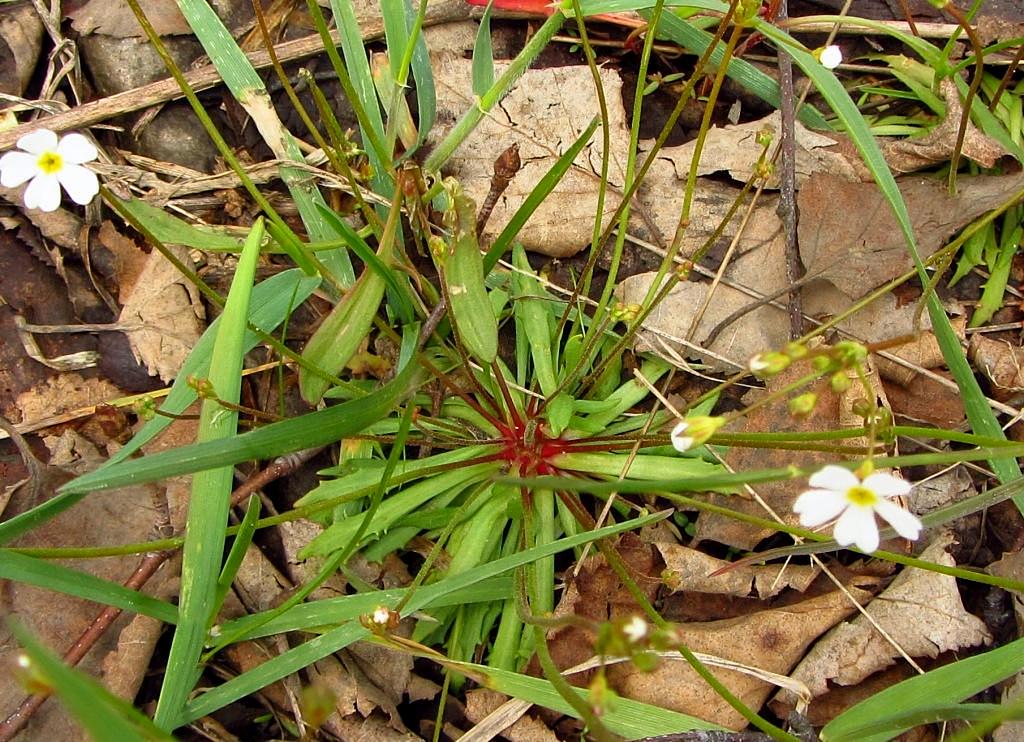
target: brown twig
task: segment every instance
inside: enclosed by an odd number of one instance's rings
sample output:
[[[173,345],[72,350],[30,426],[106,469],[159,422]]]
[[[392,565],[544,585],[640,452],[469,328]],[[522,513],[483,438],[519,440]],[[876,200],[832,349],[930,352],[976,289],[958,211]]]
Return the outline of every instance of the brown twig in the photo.
[[[781,126],[780,149],[780,196],[777,211],[782,223],[785,246],[786,274],[787,282],[791,287],[787,303],[790,322],[790,338],[794,340],[803,335],[802,296],[796,285],[803,272],[797,242],[797,209],[795,191],[795,161],[796,157],[794,112],[795,106],[792,60],[781,44],[778,51]],[[781,23],[788,19],[788,0],[780,0],[776,17]]]

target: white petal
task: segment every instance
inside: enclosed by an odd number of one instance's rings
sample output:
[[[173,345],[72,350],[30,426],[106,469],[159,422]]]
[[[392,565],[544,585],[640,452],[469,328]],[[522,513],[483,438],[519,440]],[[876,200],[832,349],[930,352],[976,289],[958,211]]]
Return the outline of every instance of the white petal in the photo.
[[[823,66],[828,69],[835,69],[842,61],[842,53],[841,48],[837,45],[829,45],[822,50],[820,57],[820,61]]]
[[[37,208],[43,211],[50,212],[55,210],[59,207],[61,198],[61,190],[57,177],[38,174],[29,184],[24,193],[24,201],[27,208]]]
[[[19,138],[16,145],[21,149],[32,154],[38,155],[44,152],[55,150],[58,144],[58,140],[57,136],[54,132],[47,129],[37,129]]]
[[[679,452],[684,453],[690,450],[694,445],[694,437],[684,435],[690,424],[685,420],[678,423],[673,429],[670,436],[672,444]]]
[[[859,485],[860,481],[854,474],[847,469],[834,465],[828,465],[812,475],[808,481],[811,487],[815,488],[828,489],[844,493],[851,488]]]
[[[875,472],[867,477],[863,482],[863,486],[871,490],[881,497],[891,497],[902,496],[908,494],[912,488],[912,484],[901,478],[895,476],[887,472]]]
[[[37,174],[38,170],[35,156],[21,152],[11,151],[0,157],[0,185],[9,188],[17,187]]]
[[[806,527],[814,527],[830,521],[837,516],[849,505],[843,494],[830,490],[808,490],[801,494],[794,503],[793,509],[800,517],[801,524]]]
[[[97,159],[98,155],[96,147],[83,135],[76,133],[72,133],[61,139],[57,149],[66,163],[79,164],[91,161]]]
[[[903,537],[910,540],[915,540],[919,537],[922,525],[919,519],[912,513],[887,500],[882,500],[874,506],[877,513],[886,521]]]
[[[82,205],[89,204],[99,191],[99,184],[97,176],[90,170],[80,165],[66,164],[56,177],[75,203]]]
[[[834,530],[834,537],[839,544],[845,546],[853,544],[862,551],[869,553],[873,552],[878,548],[879,540],[879,535],[873,509],[861,507],[850,507],[839,519]]]

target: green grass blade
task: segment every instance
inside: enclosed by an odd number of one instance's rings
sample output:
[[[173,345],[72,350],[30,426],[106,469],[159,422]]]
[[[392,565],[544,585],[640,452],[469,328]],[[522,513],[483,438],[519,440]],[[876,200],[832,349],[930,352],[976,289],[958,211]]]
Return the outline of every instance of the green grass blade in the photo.
[[[136,740],[159,740],[163,742],[173,742],[173,737],[155,726],[152,721],[123,700],[115,696],[93,679],[67,665],[35,639],[26,629],[12,622],[10,626],[12,632],[24,649],[31,666],[28,671],[32,680],[50,687],[92,739],[132,742]]]
[[[322,206],[320,210],[321,215],[332,227],[365,264],[369,268],[380,275],[384,279],[392,293],[390,299],[403,324],[412,321],[414,316],[414,306],[407,284],[403,284],[396,276],[396,271],[387,267],[360,235],[331,209]]]
[[[781,105],[780,91],[777,82],[750,63],[741,58],[733,57],[729,61],[726,73],[728,77],[769,104],[777,108]],[[713,36],[671,13],[663,13],[658,26],[658,34],[664,36],[695,54],[702,55],[713,40]],[[806,126],[816,129],[832,129],[824,117],[813,107],[806,105],[801,107],[796,117]],[[720,46],[711,53],[710,64],[713,68],[721,64],[725,49]],[[640,10],[641,16],[648,18],[650,14],[648,10]],[[721,4],[716,4],[724,12],[725,6]]]
[[[339,31],[346,69],[351,80],[354,93],[358,98],[367,120],[360,120],[360,131],[365,150],[375,174],[374,179],[374,189],[381,193],[389,189],[389,178],[385,175],[390,167],[390,154],[384,149],[385,127],[359,25],[351,0],[331,0],[330,5],[336,26]]]
[[[600,720],[612,732],[629,740],[666,735],[673,735],[692,730],[724,730],[719,726],[696,717],[625,698],[615,698],[601,714]],[[444,662],[445,666],[457,671],[463,671],[489,689],[578,718],[578,713],[558,692],[548,680],[472,663]],[[578,693],[587,700],[586,689],[579,689]]]
[[[357,622],[351,622],[315,638],[200,696],[187,704],[184,714],[176,722],[180,725],[213,712],[323,658],[368,635],[367,630]],[[528,550],[488,563],[430,585],[419,588],[404,606],[403,615],[427,609],[443,598],[492,578],[523,566],[541,557],[558,553],[597,539],[608,537],[627,530],[637,529],[666,517],[667,513],[657,513],[581,534]]]
[[[357,621],[362,616],[373,611],[379,605],[399,605],[408,593],[410,588],[395,589],[352,594],[337,598],[318,600],[293,606],[289,610],[266,621],[264,613],[249,615],[225,623],[222,627],[222,634],[237,633],[239,640],[257,638],[292,631],[323,631],[350,621]],[[440,596],[430,605],[431,609],[479,602],[483,603],[511,598],[513,585],[511,576],[506,574],[484,580],[469,587]]]
[[[899,726],[896,720],[905,714],[940,708],[967,698],[1009,677],[1024,668],[1024,639],[1019,639],[997,649],[947,665],[901,682],[878,693],[848,709],[830,722],[821,731],[822,742],[882,742],[893,738],[910,726]],[[887,718],[892,718],[894,726],[884,733],[866,734],[865,730],[883,722]]]
[[[265,142],[280,160],[306,164],[295,140],[283,125],[272,104],[269,93],[250,62],[206,0],[179,0],[179,8],[236,100],[250,115]],[[316,205],[326,203],[304,169],[282,164],[280,173],[298,209],[304,225],[311,238],[317,241],[325,241],[337,236],[328,232],[319,218]],[[299,252],[291,257],[309,273],[314,271],[315,261],[305,247],[298,243]],[[338,278],[345,285],[350,285],[354,279],[350,264]]]
[[[551,166],[512,216],[507,224],[489,248],[484,260],[484,274],[489,274],[518,234],[525,223],[559,182],[572,165],[578,155],[589,142],[600,122],[596,116],[575,141]]]
[[[179,714],[191,692],[199,673],[198,663],[214,613],[218,579],[221,569],[234,471],[231,465],[223,465],[193,475],[183,553],[178,623],[174,635],[155,715],[155,723],[162,728],[173,729],[169,722]],[[263,232],[263,221],[258,219],[240,256],[211,358],[209,381],[219,399],[204,399],[201,408],[198,437],[201,442],[231,438],[237,431],[238,412],[223,407],[220,400],[237,405],[240,397],[246,322]]]
[[[251,494],[244,518],[235,534],[231,548],[225,561],[219,578],[213,603],[215,607],[212,612],[215,616],[219,611],[229,590],[236,576],[256,531],[261,509],[260,499],[256,496]]]
[[[475,96],[481,96],[494,85],[494,67],[493,50],[491,36],[490,20],[493,2],[489,2],[481,19],[472,54],[472,90]]]
[[[334,375],[342,370],[369,334],[373,321],[385,294],[386,282],[382,275],[367,267],[352,290],[346,294],[319,326],[307,343],[303,351],[303,358],[316,367]],[[301,369],[299,380],[302,397],[310,404],[315,404],[321,400],[330,385],[329,381],[321,376]]]
[[[418,388],[422,379],[422,372],[411,363],[390,382],[369,395],[299,417],[272,424],[225,440],[197,443],[122,463],[86,474],[65,485],[61,492],[77,493],[100,490],[160,480],[170,476],[198,472],[219,466],[232,465],[250,460],[269,458],[300,450],[336,442],[343,437],[361,432],[367,427],[383,418]]]
[[[155,618],[166,623],[174,624],[177,620],[177,608],[166,602],[93,575],[66,567],[58,563],[21,554],[3,549],[0,553],[0,578],[39,587],[63,594],[77,597]]]

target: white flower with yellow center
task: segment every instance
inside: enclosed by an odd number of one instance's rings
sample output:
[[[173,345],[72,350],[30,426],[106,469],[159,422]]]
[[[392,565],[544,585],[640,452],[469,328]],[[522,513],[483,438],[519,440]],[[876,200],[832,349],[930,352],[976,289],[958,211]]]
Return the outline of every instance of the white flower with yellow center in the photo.
[[[76,204],[86,205],[95,197],[99,190],[98,176],[82,164],[96,159],[98,154],[94,145],[81,134],[73,133],[59,139],[55,133],[46,129],[39,129],[22,136],[17,142],[17,147],[22,151],[11,151],[0,157],[0,185],[11,189],[29,181],[23,196],[26,207],[39,209],[47,212],[56,210],[60,204],[62,186]]]
[[[903,537],[912,540],[918,539],[922,525],[917,517],[890,500],[908,493],[913,485],[887,472],[875,472],[862,479],[843,467],[829,465],[809,477],[810,489],[801,494],[794,503],[793,509],[800,517],[800,524],[811,529],[837,518],[834,531],[835,540],[842,546],[854,545],[863,552],[870,553],[876,550],[879,544],[879,531],[875,517],[876,513],[886,521]]]

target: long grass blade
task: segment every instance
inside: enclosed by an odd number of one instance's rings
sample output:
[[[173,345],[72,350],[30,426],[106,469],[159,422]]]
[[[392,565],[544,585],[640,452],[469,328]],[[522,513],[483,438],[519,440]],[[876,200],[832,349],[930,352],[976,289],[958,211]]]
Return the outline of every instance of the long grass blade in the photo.
[[[170,729],[169,721],[177,716],[191,692],[199,673],[198,661],[216,608],[215,599],[225,540],[230,497],[233,483],[234,467],[222,465],[196,474],[193,478],[183,554],[178,623],[174,634],[154,721],[163,728]],[[198,437],[200,441],[212,441],[229,438],[236,433],[238,413],[223,406],[220,400],[237,405],[240,396],[246,322],[263,232],[263,221],[257,220],[239,259],[212,355],[208,380],[217,397],[204,399],[201,409]]]

